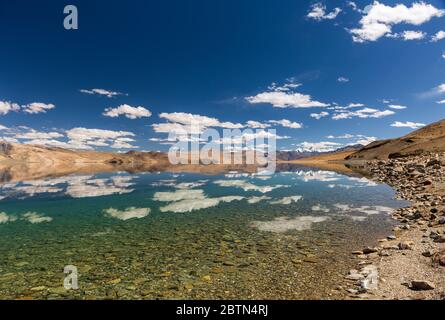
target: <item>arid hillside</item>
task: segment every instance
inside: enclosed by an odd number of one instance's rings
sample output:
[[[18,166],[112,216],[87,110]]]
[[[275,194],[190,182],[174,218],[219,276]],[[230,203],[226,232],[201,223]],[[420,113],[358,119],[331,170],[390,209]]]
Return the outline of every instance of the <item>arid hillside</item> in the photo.
[[[412,155],[419,155],[426,152],[433,153],[445,152],[445,120],[440,121],[432,124],[415,131],[401,138],[378,141],[372,143],[364,147],[360,150],[346,157],[346,160],[362,160],[383,159],[400,158]]]

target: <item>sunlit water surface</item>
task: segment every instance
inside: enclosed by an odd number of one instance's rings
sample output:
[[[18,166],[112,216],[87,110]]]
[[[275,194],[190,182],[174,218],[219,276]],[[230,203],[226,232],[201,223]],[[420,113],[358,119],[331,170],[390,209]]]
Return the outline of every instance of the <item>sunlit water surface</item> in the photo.
[[[249,175],[234,173],[211,176],[192,174],[131,174],[124,173],[72,176],[1,185],[0,193],[0,299],[208,299],[221,298],[298,299],[341,298],[346,292],[335,289],[343,283],[344,274],[355,265],[351,251],[375,243],[377,239],[390,233],[394,223],[390,217],[391,210],[407,204],[393,199],[394,193],[387,185],[378,185],[366,179],[341,175],[333,172],[297,168],[290,172],[282,172],[269,176]],[[67,291],[63,286],[66,265],[77,266],[79,289]]]

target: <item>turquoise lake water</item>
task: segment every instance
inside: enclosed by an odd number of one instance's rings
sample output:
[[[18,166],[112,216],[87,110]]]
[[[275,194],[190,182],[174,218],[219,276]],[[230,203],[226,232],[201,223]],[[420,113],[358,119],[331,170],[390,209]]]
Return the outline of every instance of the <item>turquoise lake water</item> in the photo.
[[[378,238],[390,234],[394,223],[390,216],[392,209],[407,205],[404,201],[394,200],[394,191],[386,185],[379,185],[364,178],[347,176],[332,172],[293,167],[292,172],[282,172],[267,176],[232,173],[212,176],[195,174],[148,173],[135,174],[121,173],[71,176],[3,184],[0,189],[0,299],[218,299],[227,298],[250,299],[319,299],[340,298],[346,293],[336,289],[349,269],[356,266],[350,251],[374,244]],[[78,271],[78,290],[66,290],[63,286],[66,265],[74,265]]]

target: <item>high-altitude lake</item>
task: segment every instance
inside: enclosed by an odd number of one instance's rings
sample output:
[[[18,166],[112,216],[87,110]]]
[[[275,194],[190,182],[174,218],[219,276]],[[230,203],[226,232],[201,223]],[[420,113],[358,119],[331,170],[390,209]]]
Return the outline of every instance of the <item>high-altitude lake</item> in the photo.
[[[379,185],[364,178],[305,168],[294,168],[288,172],[280,172],[270,176],[235,173],[212,175],[159,173],[76,175],[55,178],[3,184],[0,189],[0,299],[164,299],[318,299],[341,298],[346,292],[337,289],[348,270],[357,265],[350,252],[375,243],[377,239],[390,233],[394,223],[390,216],[392,209],[407,205],[404,201],[394,200],[394,191],[386,185]],[[74,265],[78,271],[78,289],[67,291],[64,287],[64,267]]]

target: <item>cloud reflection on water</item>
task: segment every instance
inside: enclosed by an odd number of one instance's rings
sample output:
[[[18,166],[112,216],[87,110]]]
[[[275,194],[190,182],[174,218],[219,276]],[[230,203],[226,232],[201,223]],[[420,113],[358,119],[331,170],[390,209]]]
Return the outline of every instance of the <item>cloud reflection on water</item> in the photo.
[[[66,195],[75,198],[96,197],[109,195],[130,193],[135,190],[129,187],[134,185],[133,180],[137,176],[114,176],[107,178],[97,178],[92,175],[77,175],[58,178],[35,180],[2,185],[0,188],[0,199],[11,199],[9,198],[23,199],[48,194],[57,194]]]

